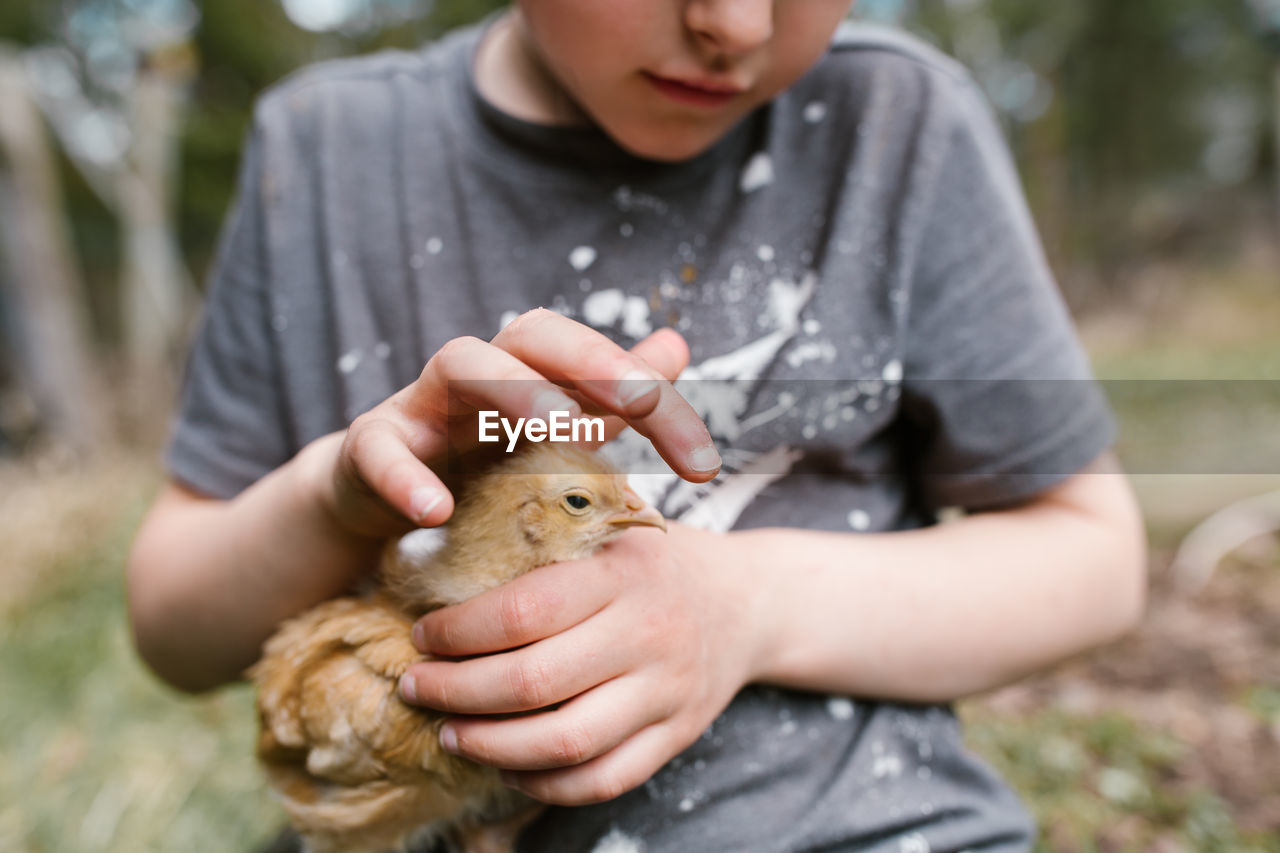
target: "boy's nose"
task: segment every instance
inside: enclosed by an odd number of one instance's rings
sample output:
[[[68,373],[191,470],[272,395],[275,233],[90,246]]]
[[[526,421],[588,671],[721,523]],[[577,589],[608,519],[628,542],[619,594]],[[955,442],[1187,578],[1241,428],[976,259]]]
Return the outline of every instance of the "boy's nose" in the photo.
[[[685,15],[686,24],[702,43],[720,53],[732,55],[745,54],[761,46],[771,38],[773,31],[773,0],[688,0]]]

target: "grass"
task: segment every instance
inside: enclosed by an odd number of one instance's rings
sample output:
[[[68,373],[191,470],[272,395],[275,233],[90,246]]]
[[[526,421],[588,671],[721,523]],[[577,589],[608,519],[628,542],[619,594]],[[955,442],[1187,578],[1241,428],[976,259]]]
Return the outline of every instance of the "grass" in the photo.
[[[970,703],[963,714],[971,747],[990,761],[1029,802],[1042,828],[1037,853],[1099,853],[1103,851],[1182,851],[1200,853],[1275,853],[1280,850],[1280,836],[1266,830],[1246,830],[1239,827],[1228,802],[1208,786],[1177,784],[1190,747],[1171,733],[1146,727],[1122,713],[1108,712],[1097,715],[1070,714],[1051,709],[1015,716],[992,712]]]
[[[252,757],[252,700],[246,689],[229,690],[209,698],[187,699],[161,686],[135,657],[127,632],[122,585],[124,554],[158,474],[147,459],[115,459],[105,465],[41,475],[30,469],[12,468],[2,472],[7,493],[0,543],[26,542],[19,559],[5,565],[7,595],[0,614],[0,735],[0,849],[22,853],[190,850],[249,850],[283,819],[266,796]],[[77,487],[85,486],[102,497],[89,497]]]

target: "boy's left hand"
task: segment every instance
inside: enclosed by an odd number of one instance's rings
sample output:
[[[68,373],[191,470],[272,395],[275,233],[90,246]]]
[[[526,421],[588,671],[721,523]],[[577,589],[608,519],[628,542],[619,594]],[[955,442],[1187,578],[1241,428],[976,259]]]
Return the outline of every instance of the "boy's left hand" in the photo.
[[[668,533],[632,530],[588,559],[546,566],[464,603],[426,615],[414,629],[415,645],[434,656],[467,660],[435,660],[413,665],[406,677],[414,703],[458,715],[442,730],[442,743],[457,754],[504,770],[506,782],[538,800],[559,805],[579,805],[611,799],[647,781],[660,767],[695,741],[750,679],[754,660],[754,604],[749,585],[732,576],[733,561],[725,559],[726,537],[672,523]],[[541,709],[539,713],[506,718],[473,715],[510,714]]]

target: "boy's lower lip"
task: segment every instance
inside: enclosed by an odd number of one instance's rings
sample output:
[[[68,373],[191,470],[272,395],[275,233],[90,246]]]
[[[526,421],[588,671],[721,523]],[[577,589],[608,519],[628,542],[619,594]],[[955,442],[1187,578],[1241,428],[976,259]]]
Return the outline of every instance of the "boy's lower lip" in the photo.
[[[738,96],[740,92],[715,92],[690,86],[676,81],[649,74],[645,74],[646,79],[661,93],[671,99],[686,104],[709,108],[713,108],[723,106]]]

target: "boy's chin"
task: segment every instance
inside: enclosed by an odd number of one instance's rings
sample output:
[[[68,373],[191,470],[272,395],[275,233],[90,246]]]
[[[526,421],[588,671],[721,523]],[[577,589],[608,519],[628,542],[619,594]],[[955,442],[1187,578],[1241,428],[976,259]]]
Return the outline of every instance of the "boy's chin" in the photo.
[[[636,157],[655,162],[675,164],[696,158],[714,146],[730,132],[730,127],[718,133],[707,131],[702,132],[646,130],[642,133],[630,133],[605,127],[605,132],[622,148]]]
[[[691,160],[702,154],[719,142],[723,135],[699,140],[665,139],[646,140],[639,142],[625,140],[614,137],[615,141],[623,148],[636,157],[656,162],[674,164]]]

